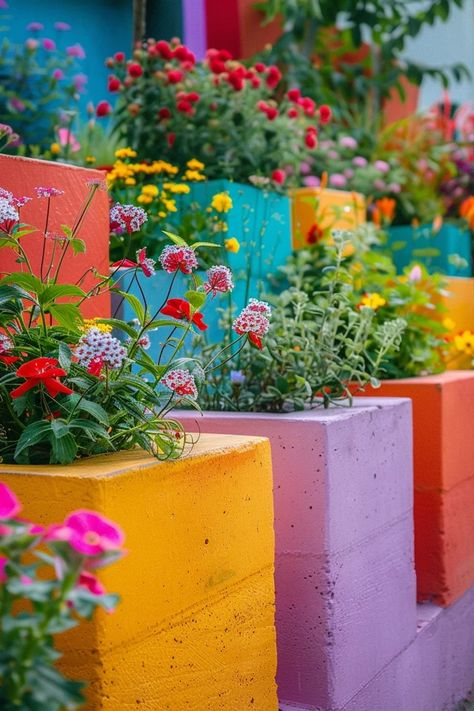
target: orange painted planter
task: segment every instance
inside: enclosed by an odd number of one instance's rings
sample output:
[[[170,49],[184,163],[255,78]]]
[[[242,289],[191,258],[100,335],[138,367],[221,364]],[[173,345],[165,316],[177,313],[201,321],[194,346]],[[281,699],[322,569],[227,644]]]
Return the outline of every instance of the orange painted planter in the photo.
[[[410,397],[413,402],[414,444],[415,529],[415,563],[419,601],[431,601],[444,606],[451,604],[474,584],[474,438],[473,434],[474,416],[474,371],[451,371],[438,375],[388,381],[384,381],[379,389],[370,391],[371,395],[390,397]]]
[[[16,196],[28,196],[34,198],[21,209],[21,221],[36,226],[43,226],[45,222],[47,200],[36,198],[35,188],[40,186],[57,188],[65,192],[51,200],[51,215],[49,233],[60,233],[61,225],[72,226],[88,191],[88,181],[103,179],[103,173],[94,170],[52,162],[26,158],[0,155],[0,186],[10,191]],[[60,276],[60,283],[75,283],[89,267],[93,266],[102,274],[108,274],[109,258],[109,233],[108,198],[106,192],[98,190],[78,236],[86,242],[86,253],[65,259]],[[36,232],[23,238],[23,243],[35,273],[39,274],[44,237]],[[110,299],[108,293],[88,300],[83,305],[83,315],[87,317],[101,316],[106,317],[110,316]],[[2,250],[0,270],[3,274],[18,270],[19,266],[15,261],[17,256],[12,251]],[[86,290],[97,281],[89,274],[81,286]],[[53,240],[47,244],[46,261],[51,254]]]
[[[452,277],[446,277],[446,290],[448,293],[440,299],[445,309],[442,313],[436,313],[434,317],[441,321],[447,318],[451,319],[454,323],[454,332],[458,333],[466,330],[474,332],[474,278]],[[460,354],[454,350],[447,362],[447,369],[471,368],[471,357]]]
[[[328,189],[320,190],[319,188],[305,187],[290,191],[292,210],[292,236],[294,249],[300,249],[308,246],[307,236],[315,224],[323,230],[350,230],[366,222],[366,205],[364,196],[358,193]]]

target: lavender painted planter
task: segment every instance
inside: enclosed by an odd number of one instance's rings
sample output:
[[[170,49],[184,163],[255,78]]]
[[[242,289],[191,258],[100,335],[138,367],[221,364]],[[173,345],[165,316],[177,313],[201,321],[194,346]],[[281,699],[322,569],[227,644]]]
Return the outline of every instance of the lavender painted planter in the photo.
[[[275,415],[240,413],[206,413],[198,421],[194,412],[176,413],[189,431],[262,435],[271,438],[273,460],[276,549],[276,616],[278,647],[278,683],[280,700],[284,706],[307,709],[311,711],[341,709],[414,639],[416,630],[415,581],[413,562],[413,505],[411,407],[409,400],[356,398],[354,408]],[[361,707],[357,711],[375,711],[377,707]]]

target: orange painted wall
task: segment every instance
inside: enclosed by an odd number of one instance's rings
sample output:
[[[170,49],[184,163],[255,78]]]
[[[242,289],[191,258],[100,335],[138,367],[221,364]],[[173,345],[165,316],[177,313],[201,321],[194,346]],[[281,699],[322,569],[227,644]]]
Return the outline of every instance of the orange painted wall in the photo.
[[[474,470],[474,371],[450,371],[442,374],[401,380],[384,381],[379,389],[370,391],[371,396],[410,397],[413,403],[414,443],[415,530],[415,562],[419,601],[431,600],[442,605],[450,605],[474,584]]]
[[[103,178],[103,172],[58,163],[25,158],[0,155],[0,186],[10,191],[16,196],[28,196],[34,199],[21,209],[21,221],[41,228],[45,223],[47,200],[36,198],[35,187],[55,187],[64,191],[63,195],[51,199],[51,216],[49,232],[59,232],[61,224],[72,225],[88,191],[87,181]],[[75,283],[92,264],[104,275],[108,272],[109,258],[109,234],[108,197],[104,191],[98,190],[95,196],[89,212],[78,236],[86,242],[86,253],[65,259],[60,277],[60,283]],[[33,233],[23,238],[23,243],[35,272],[39,274],[43,241],[42,234]],[[84,303],[83,314],[87,317],[101,316],[107,318],[110,314],[110,303],[109,294],[92,298]],[[0,254],[0,272],[7,273],[18,270],[20,266],[15,263],[16,255],[11,251],[3,250]],[[83,288],[90,288],[96,281],[91,275],[84,282]],[[51,253],[52,241],[46,252],[47,258]]]

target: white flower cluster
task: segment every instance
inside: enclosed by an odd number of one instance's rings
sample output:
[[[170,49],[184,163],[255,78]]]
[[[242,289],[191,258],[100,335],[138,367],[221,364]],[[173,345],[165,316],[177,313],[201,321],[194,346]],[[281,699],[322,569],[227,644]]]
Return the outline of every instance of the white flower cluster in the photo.
[[[81,337],[75,350],[75,355],[78,360],[79,364],[87,368],[93,363],[101,362],[105,365],[112,369],[116,369],[120,368],[127,353],[126,349],[122,345],[120,341],[107,332],[104,332],[96,327],[92,327]]]
[[[0,225],[11,221],[16,222],[19,220],[19,214],[17,210],[9,200],[5,198],[0,198]]]

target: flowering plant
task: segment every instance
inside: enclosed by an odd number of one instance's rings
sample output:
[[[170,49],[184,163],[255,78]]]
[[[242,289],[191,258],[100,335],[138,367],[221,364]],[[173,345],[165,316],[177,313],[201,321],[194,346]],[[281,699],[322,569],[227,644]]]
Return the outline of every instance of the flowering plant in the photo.
[[[150,312],[146,299],[142,302],[132,294],[114,287],[114,277],[120,268],[132,270],[134,282],[155,273],[156,262],[147,256],[145,248],[138,250],[135,260],[123,259],[113,264],[112,275],[101,275],[91,266],[75,284],[60,283],[66,257],[85,250],[85,245],[78,235],[88,209],[99,186],[93,183],[73,228],[63,226],[61,235],[49,233],[49,222],[53,200],[60,200],[61,191],[51,187],[37,189],[37,199],[46,201],[46,224],[42,234],[43,244],[39,274],[35,274],[28,257],[27,237],[34,230],[20,222],[19,211],[27,198],[17,198],[3,189],[0,201],[0,247],[15,250],[22,270],[0,278],[0,416],[0,457],[5,461],[24,463],[68,463],[78,457],[140,446],[159,458],[178,457],[188,441],[179,423],[166,416],[177,401],[196,406],[197,386],[216,359],[205,365],[178,357],[187,335],[208,329],[201,312],[202,305],[218,293],[230,292],[234,285],[229,270],[216,265],[208,271],[205,283],[192,274],[198,265],[196,251],[203,243],[188,246],[180,237],[170,235],[173,242],[162,251],[159,260],[161,268],[169,275],[169,286],[164,290],[161,303]],[[137,318],[132,324],[114,318],[83,319],[79,308],[89,297],[113,289],[130,304]],[[148,217],[142,208],[117,204],[110,210],[113,229],[131,233],[138,231]],[[162,328],[163,340],[159,356],[154,360],[147,353],[150,331]],[[190,276],[192,287],[180,298],[170,298],[178,273]],[[243,346],[253,332],[240,328],[236,342]],[[85,279],[92,277],[93,284],[84,289]]]
[[[274,187],[293,180],[300,162],[317,144],[318,122],[328,122],[331,113],[327,106],[316,107],[315,102],[294,89],[283,95],[278,90],[282,74],[277,67],[259,62],[249,66],[237,61],[225,50],[209,49],[203,62],[196,62],[193,53],[177,41],[170,42],[149,40],[136,46],[132,60],[127,60],[123,52],[117,53],[106,62],[112,72],[109,78],[109,90],[120,95],[114,116],[116,129],[122,141],[137,151],[140,159],[153,159],[157,154],[184,170],[190,155],[206,165],[208,178],[229,178],[239,182],[247,182],[254,176],[261,177]]]
[[[66,131],[70,120],[70,112],[75,115],[80,95],[84,90],[88,79],[80,70],[79,61],[85,57],[83,48],[78,43],[65,45],[64,36],[71,28],[67,23],[55,22],[53,36],[45,35],[43,23],[31,22],[26,28],[28,35],[23,44],[13,44],[5,37],[0,52],[0,120],[9,124],[20,137],[22,144],[42,150],[49,149],[51,144],[62,140],[60,130]]]
[[[156,160],[148,163],[135,161],[137,153],[128,147],[116,150],[116,161],[107,174],[107,181],[112,199],[122,203],[137,204],[146,212],[148,219],[139,233],[132,233],[111,231],[111,259],[116,260],[123,258],[133,258],[138,248],[145,245],[149,256],[157,258],[167,241],[165,233],[171,231],[184,238],[188,245],[196,242],[204,236],[207,239],[214,238],[221,247],[227,229],[227,223],[222,220],[222,214],[228,212],[232,206],[232,199],[225,193],[219,193],[211,196],[207,206],[194,202],[185,206],[181,204],[179,196],[189,194],[191,189],[189,183],[207,180],[204,174],[204,165],[195,159],[188,160],[184,171],[166,161]]]
[[[101,607],[111,613],[119,600],[117,595],[107,594],[102,584],[92,571],[109,564],[121,556],[124,537],[120,527],[93,511],[81,510],[72,512],[63,523],[45,529],[18,517],[22,507],[14,494],[5,484],[0,483],[0,625],[2,640],[0,648],[0,707],[6,711],[17,709],[47,709],[53,711],[76,708],[85,701],[81,692],[83,683],[65,678],[56,668],[55,663],[61,655],[55,648],[53,636],[77,626],[82,618],[91,618],[96,608]]]
[[[256,354],[243,352],[235,355],[207,381],[203,388],[201,400],[204,409],[278,412],[338,404],[347,399],[350,404],[353,392],[369,382],[377,388],[377,375],[387,354],[399,347],[405,324],[402,319],[379,323],[374,327],[375,310],[367,307],[357,308],[353,302],[350,276],[343,265],[344,239],[335,236],[335,262],[324,271],[318,288],[310,296],[299,287],[291,287],[272,300],[276,310],[272,324],[267,327],[266,347]],[[260,307],[270,315],[270,305]]]
[[[403,274],[397,274],[392,255],[383,249],[384,234],[374,224],[368,223],[347,234],[352,248],[346,250],[344,261],[346,272],[351,288],[348,292],[348,299],[354,308],[369,307],[373,313],[372,330],[367,341],[367,351],[372,357],[379,342],[373,331],[401,318],[406,324],[398,349],[388,349],[380,362],[380,375],[386,378],[407,377],[443,371],[447,345],[446,338],[449,329],[443,321],[443,309],[440,296],[445,292],[442,275],[428,273],[424,267],[415,264],[405,269]],[[283,270],[285,276],[293,286],[303,291],[311,299],[317,296],[325,279],[325,271],[334,261],[335,248],[325,240],[321,240],[310,248],[296,252]]]

